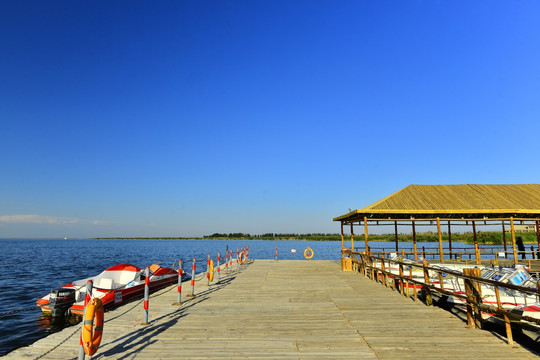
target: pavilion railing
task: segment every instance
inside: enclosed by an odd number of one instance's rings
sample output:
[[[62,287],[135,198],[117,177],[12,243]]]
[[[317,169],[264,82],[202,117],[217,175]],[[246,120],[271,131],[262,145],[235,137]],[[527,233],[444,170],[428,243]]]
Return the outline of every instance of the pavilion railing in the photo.
[[[513,345],[511,324],[522,326],[531,326],[540,328],[540,319],[529,316],[516,314],[501,301],[500,292],[522,296],[526,305],[528,299],[532,299],[536,302],[540,302],[540,295],[539,282],[536,289],[514,285],[509,283],[480,278],[480,268],[464,268],[463,272],[446,268],[440,265],[431,265],[426,261],[418,262],[402,257],[390,259],[383,254],[368,254],[356,251],[345,251],[344,256],[350,257],[353,270],[371,279],[395,290],[416,301],[421,296],[429,307],[433,304],[433,295],[440,298],[452,297],[456,304],[461,304],[467,315],[467,324],[473,328],[483,328],[483,322],[482,313],[489,314],[504,322],[508,344]],[[482,296],[482,288],[494,290],[496,303],[488,304]],[[448,287],[450,279],[454,279],[458,285],[458,289]]]
[[[499,247],[480,247],[479,251],[482,259],[513,259],[513,250],[505,250]],[[447,249],[444,249],[444,259],[449,260],[453,259],[458,260],[470,259],[471,260],[476,259],[475,249],[470,248],[452,248],[451,250]],[[370,247],[369,249],[371,254],[384,254],[387,258],[390,254],[397,253],[408,258],[414,258],[414,252],[409,248],[396,251],[395,248],[385,247]],[[425,259],[440,259],[439,249],[434,247],[427,247],[423,246],[418,248],[417,253],[417,257],[421,257]],[[532,246],[531,245],[530,250],[520,251],[516,251],[517,256],[517,260],[540,260],[540,251]],[[364,251],[364,248],[355,248],[355,251]]]

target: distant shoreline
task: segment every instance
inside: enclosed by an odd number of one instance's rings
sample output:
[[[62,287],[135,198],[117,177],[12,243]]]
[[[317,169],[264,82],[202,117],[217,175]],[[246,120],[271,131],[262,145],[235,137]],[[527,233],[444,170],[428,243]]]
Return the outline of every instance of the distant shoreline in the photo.
[[[296,238],[260,238],[248,237],[244,238],[230,237],[232,238],[224,237],[98,237],[94,238],[89,239],[108,240],[249,240],[280,241],[284,240],[315,241],[341,241],[341,239],[320,239],[316,240],[312,239]]]
[[[336,234],[274,234],[278,236],[255,235],[245,234],[247,236],[241,236],[237,233],[223,236],[227,234],[219,234],[220,236],[186,237],[98,237],[93,239],[118,240],[242,240],[247,241],[254,240],[277,241],[341,241],[341,236]],[[503,245],[503,232],[477,232],[477,242],[481,245]],[[474,243],[474,233],[466,232],[451,234],[451,240],[454,242]],[[415,235],[417,243],[428,242],[438,242],[438,234],[433,232],[422,232]],[[395,234],[368,234],[368,240],[371,242],[395,242]],[[524,244],[538,244],[537,234],[533,232],[527,233],[516,233],[514,236],[522,238]],[[398,242],[413,242],[413,238],[412,234],[398,234]],[[512,238],[510,233],[505,233],[506,243],[512,245]],[[364,234],[354,235],[354,241],[364,241]],[[446,243],[450,241],[447,233],[442,233],[442,241]],[[350,241],[350,234],[344,236],[345,241]]]

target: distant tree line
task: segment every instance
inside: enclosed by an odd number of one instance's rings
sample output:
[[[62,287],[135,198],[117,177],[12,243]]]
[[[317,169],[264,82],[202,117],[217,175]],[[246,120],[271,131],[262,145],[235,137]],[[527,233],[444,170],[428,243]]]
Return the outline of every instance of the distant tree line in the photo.
[[[309,233],[305,234],[289,233],[275,233],[253,234],[237,232],[238,233],[215,233],[211,235],[206,235],[201,238],[195,237],[134,237],[124,238],[120,237],[98,238],[99,239],[185,239],[221,239],[225,240],[230,239],[247,240],[251,239],[264,240],[298,240],[321,241],[341,241],[341,235],[337,233]],[[503,244],[503,232],[477,232],[477,240],[479,244]],[[416,242],[434,242],[438,241],[438,235],[436,232],[429,231],[416,233]],[[451,233],[452,242],[458,242],[473,243],[474,237],[472,232],[466,232],[462,233]],[[391,242],[395,241],[395,234],[368,234],[370,241],[380,241]],[[522,237],[523,243],[531,243],[536,244],[538,240],[535,232],[521,232],[515,234],[516,238],[519,236]],[[413,242],[413,235],[408,233],[398,233],[399,242]],[[510,233],[504,233],[507,244],[512,244],[512,238]],[[365,238],[363,234],[355,234],[353,238],[357,241],[361,241]],[[442,235],[442,241],[447,243],[449,238],[448,233],[444,232]],[[344,234],[345,241],[350,241],[350,234]]]
[[[341,241],[341,235],[337,233],[310,233],[306,234],[286,233],[267,233],[258,235],[254,235],[247,233],[215,233],[211,235],[204,236],[205,239],[248,239],[271,240],[299,240],[322,241]],[[503,232],[477,232],[477,242],[480,244],[503,244]],[[474,243],[474,236],[472,232],[466,232],[462,233],[451,233],[452,242]],[[416,242],[431,242],[438,241],[438,233],[429,231],[427,232],[420,232],[416,234]],[[395,234],[368,234],[369,241],[383,241],[390,242],[395,241]],[[537,243],[537,235],[532,231],[527,233],[516,233],[516,237],[521,236],[524,243]],[[397,235],[400,242],[413,242],[413,235],[401,233]],[[511,233],[506,233],[505,235],[507,244],[512,244]],[[449,238],[448,233],[444,232],[442,235],[442,241],[447,243]],[[360,241],[364,238],[364,234],[354,235],[355,240]],[[350,233],[343,236],[346,242],[350,240]]]
[[[213,233],[215,234],[203,236],[204,238],[211,239],[248,239],[271,240],[337,240],[341,240],[341,236],[336,233],[310,233],[306,234],[288,233],[271,233],[257,234],[253,235],[248,233]]]

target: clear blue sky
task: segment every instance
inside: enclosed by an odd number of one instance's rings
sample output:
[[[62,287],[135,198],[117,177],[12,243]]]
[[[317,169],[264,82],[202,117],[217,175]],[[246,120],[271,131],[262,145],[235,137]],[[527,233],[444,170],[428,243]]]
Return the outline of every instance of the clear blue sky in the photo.
[[[187,236],[224,232],[339,232],[339,226],[331,218],[365,206],[410,184],[539,183],[540,117],[540,2],[528,1],[249,1],[196,1],[120,2],[98,1],[0,1],[0,237]]]

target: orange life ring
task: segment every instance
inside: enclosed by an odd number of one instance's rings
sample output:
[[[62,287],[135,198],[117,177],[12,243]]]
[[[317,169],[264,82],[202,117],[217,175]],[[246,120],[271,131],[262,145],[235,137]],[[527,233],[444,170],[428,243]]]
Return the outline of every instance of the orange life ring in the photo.
[[[94,298],[87,306],[83,321],[82,338],[83,346],[84,350],[87,355],[92,355],[96,353],[99,347],[102,337],[104,318],[104,312],[103,305],[100,299]]]
[[[310,259],[313,258],[314,254],[314,251],[310,248],[308,247],[304,252],[304,256],[306,259]]]
[[[244,264],[246,260],[246,256],[245,253],[241,252],[240,255],[239,260],[240,264]]]

